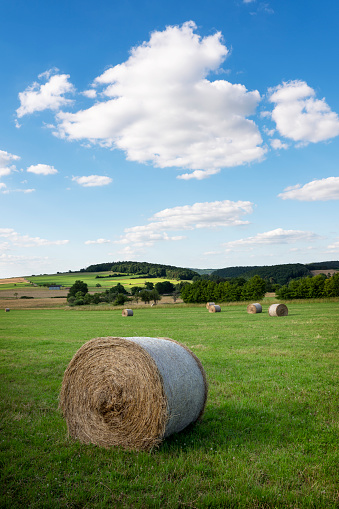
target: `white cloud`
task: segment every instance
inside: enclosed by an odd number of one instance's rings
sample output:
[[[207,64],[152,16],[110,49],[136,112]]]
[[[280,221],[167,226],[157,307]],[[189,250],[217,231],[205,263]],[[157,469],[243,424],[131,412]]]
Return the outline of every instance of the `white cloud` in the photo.
[[[22,235],[18,233],[13,229],[9,228],[0,228],[0,237],[4,238],[14,246],[27,247],[42,246],[59,245],[63,245],[69,243],[69,240],[58,240],[52,241],[38,237],[31,237],[27,235]]]
[[[47,109],[56,110],[60,109],[63,106],[71,104],[71,100],[65,98],[63,94],[75,92],[72,84],[68,81],[70,76],[65,74],[55,74],[51,76],[49,75],[54,71],[51,70],[39,75],[39,79],[47,79],[46,83],[35,82],[31,85],[23,92],[19,93],[20,106],[17,110],[17,116],[20,118],[27,114],[31,114],[37,111],[42,111]]]
[[[89,175],[91,176],[73,177],[72,176],[72,180],[76,182],[80,185],[84,187],[92,187],[109,185],[112,181],[111,177],[95,175]]]
[[[214,171],[223,167],[232,167],[263,159],[265,150],[262,146],[262,139],[256,124],[247,117],[254,115],[260,96],[258,91],[248,91],[244,85],[231,83],[224,80],[208,81],[207,75],[218,70],[229,52],[222,42],[221,32],[202,38],[193,32],[197,28],[192,21],[179,26],[170,26],[161,32],[153,32],[149,41],[133,49],[128,60],[107,70],[95,79],[94,86],[103,87],[102,100],[89,108],[75,113],[61,112],[57,115],[59,136],[72,140],[84,140],[123,150],[129,160],[143,163],[152,162],[155,167],[178,167],[193,171],[197,170]]]
[[[1,150],[0,151],[0,177],[6,176],[10,174],[14,169],[15,171],[15,165],[11,165],[12,161],[16,161],[20,159],[20,157],[16,155],[11,154],[8,152]]]
[[[149,220],[149,224],[140,226],[131,227],[124,230],[125,233],[117,243],[124,244],[133,244],[137,246],[151,246],[157,241],[177,241],[186,238],[185,236],[170,236],[167,232],[171,230],[192,230],[204,228],[213,228],[249,224],[240,218],[245,215],[253,212],[252,202],[242,201],[234,202],[226,200],[224,201],[208,202],[165,209],[153,215]]]
[[[27,168],[27,172],[33,173],[39,175],[50,175],[58,173],[58,172],[53,166],[42,164],[38,164],[36,165],[32,165]]]
[[[320,238],[320,236],[308,231],[288,230],[284,230],[281,228],[277,228],[277,229],[262,233],[260,233],[255,236],[229,242],[222,244],[229,250],[240,247],[248,248],[249,246],[272,245],[289,244],[299,242],[311,242]]]
[[[106,239],[100,238],[101,239],[94,240],[90,240],[83,242],[87,245],[96,244],[101,244],[110,243],[111,241]]]
[[[95,98],[97,95],[97,93],[95,89],[88,89],[90,90],[86,90],[82,92],[82,96],[83,95],[89,98]]]
[[[311,142],[315,143],[321,141],[327,140],[339,135],[339,119],[337,114],[331,110],[324,99],[319,100],[315,98],[315,92],[305,81],[297,81],[283,82],[283,84],[269,90],[269,99],[275,106],[272,113],[272,117],[280,134],[295,141],[306,143]]]
[[[328,245],[328,250],[329,248],[330,252],[339,252],[339,240],[332,243],[333,244]]]
[[[288,144],[284,143],[279,139],[273,139],[269,141],[273,149],[277,150],[282,149],[287,149],[289,147]]]
[[[196,170],[191,173],[187,173],[183,174],[177,176],[177,179],[188,180],[193,179],[202,180],[209,177],[210,176],[216,174],[220,172],[220,169],[215,169],[213,170]]]
[[[289,187],[284,190],[284,192],[279,194],[278,196],[283,199],[292,199],[302,201],[318,201],[339,200],[339,177],[330,177],[319,180],[315,180],[306,184],[302,187],[299,185]]]
[[[6,184],[2,183],[0,183],[0,189],[5,189],[7,187]]]

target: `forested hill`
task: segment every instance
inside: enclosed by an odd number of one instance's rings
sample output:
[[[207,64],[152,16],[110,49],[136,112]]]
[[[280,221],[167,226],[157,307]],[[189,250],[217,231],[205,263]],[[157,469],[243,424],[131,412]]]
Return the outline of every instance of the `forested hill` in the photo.
[[[281,285],[287,284],[290,280],[308,276],[311,276],[311,270],[339,269],[339,261],[330,261],[328,262],[320,262],[308,264],[284,264],[269,266],[246,266],[232,267],[216,270],[212,272],[211,276],[216,277],[214,276],[225,278],[243,277],[243,278],[248,279],[256,275],[273,283],[277,283]]]
[[[184,268],[167,265],[144,262],[122,261],[124,262],[110,262],[91,265],[84,269],[81,269],[81,272],[92,272],[111,271],[125,274],[142,275],[146,275],[149,277],[163,277],[171,279],[192,280],[193,276],[198,276],[197,272],[187,268]]]

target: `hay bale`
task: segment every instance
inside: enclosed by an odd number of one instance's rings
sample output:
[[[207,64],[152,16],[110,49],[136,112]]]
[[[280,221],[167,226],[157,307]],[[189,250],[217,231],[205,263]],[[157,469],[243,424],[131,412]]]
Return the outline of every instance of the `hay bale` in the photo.
[[[270,316],[287,316],[288,314],[288,309],[286,305],[284,304],[273,304],[270,306],[268,311]]]
[[[221,312],[221,307],[218,305],[213,305],[209,307],[209,311],[210,313]]]
[[[262,307],[260,303],[255,303],[247,306],[247,312],[251,314],[261,313],[262,311]]]
[[[122,312],[122,316],[124,317],[129,316],[133,316],[133,310],[131,309],[124,309]]]
[[[215,303],[213,302],[208,302],[206,303],[206,307],[208,310],[210,306],[215,305]]]
[[[5,312],[9,312],[10,310],[10,308],[5,308]]]
[[[164,338],[134,337],[105,337],[93,339],[84,344],[76,353],[65,371],[60,396],[59,406],[65,418],[70,436],[85,443],[93,443],[103,447],[119,446],[125,449],[148,450],[160,443],[163,438],[180,431],[200,418],[204,410],[207,394],[207,385],[204,370],[198,358],[186,347],[172,340]]]

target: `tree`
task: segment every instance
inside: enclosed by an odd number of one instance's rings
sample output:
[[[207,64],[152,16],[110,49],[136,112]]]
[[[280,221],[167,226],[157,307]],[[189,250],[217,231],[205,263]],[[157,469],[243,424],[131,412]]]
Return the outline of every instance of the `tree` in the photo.
[[[161,296],[160,295],[156,289],[154,289],[149,292],[149,293],[151,300],[153,300],[155,305],[156,303],[157,305],[157,301],[161,300]]]
[[[72,296],[76,297],[77,292],[81,292],[84,296],[87,292],[88,294],[88,288],[87,284],[80,280],[76,280],[74,284],[71,287],[67,296],[67,299]]]
[[[145,284],[145,288],[148,290],[152,290],[154,288],[154,284],[151,282],[146,281]]]
[[[256,275],[250,279],[246,282],[242,288],[241,296],[242,300],[259,300],[263,298],[265,294],[266,288],[266,283],[260,276]]]
[[[160,294],[169,294],[173,292],[175,287],[174,284],[169,281],[162,281],[164,282],[159,282],[155,284],[155,288],[158,292]]]
[[[150,291],[145,289],[141,291],[140,291],[139,295],[141,300],[145,303],[145,304],[150,302],[151,298],[150,293]]]

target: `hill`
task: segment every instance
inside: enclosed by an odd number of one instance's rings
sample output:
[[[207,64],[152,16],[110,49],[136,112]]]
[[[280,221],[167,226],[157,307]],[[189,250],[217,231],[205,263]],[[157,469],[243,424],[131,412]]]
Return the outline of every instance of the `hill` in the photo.
[[[326,269],[339,270],[339,261],[328,261],[326,262],[319,262],[307,264],[302,264],[298,263],[294,264],[284,264],[269,266],[241,266],[218,269],[212,272],[211,276],[216,276],[224,278],[230,278],[241,277],[247,279],[257,275],[273,283],[283,285],[287,284],[290,280],[313,275],[311,271],[316,270],[320,270],[326,273]]]
[[[86,268],[81,270],[80,272],[91,272],[110,271],[123,274],[143,275],[147,275],[147,277],[157,277],[182,280],[190,280],[199,275],[198,273],[190,269],[186,268],[160,264],[144,262],[127,261],[119,262],[109,262],[91,265]]]

